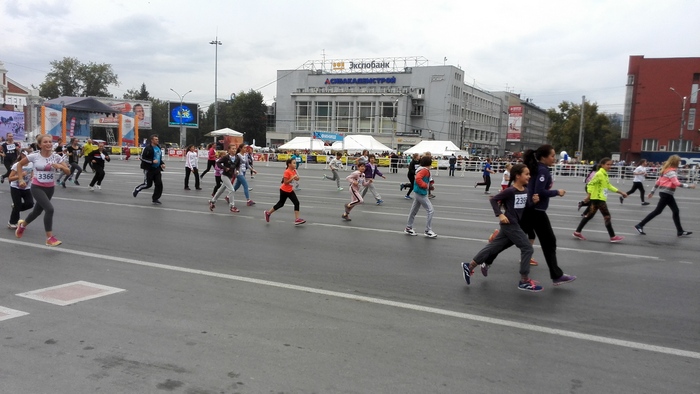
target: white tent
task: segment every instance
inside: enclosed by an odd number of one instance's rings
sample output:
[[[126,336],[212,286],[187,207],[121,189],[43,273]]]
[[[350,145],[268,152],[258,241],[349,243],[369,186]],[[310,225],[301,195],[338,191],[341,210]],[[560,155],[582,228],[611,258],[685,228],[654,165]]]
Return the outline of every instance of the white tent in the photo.
[[[449,156],[453,154],[457,155],[468,156],[468,153],[464,151],[460,151],[459,147],[455,145],[452,141],[446,140],[444,141],[431,140],[427,141],[422,141],[416,145],[404,151],[404,154],[411,155],[415,153],[422,154],[429,151],[434,156]]]
[[[313,151],[324,151],[329,150],[328,147],[324,146],[324,142],[322,140],[314,139],[313,140],[309,137],[296,137],[288,142],[282,145],[277,148],[278,151],[291,150],[306,150],[310,149]]]
[[[216,130],[204,135],[209,137],[220,136],[235,136],[242,137],[243,133],[234,130],[229,128],[225,128],[217,130]]]
[[[391,148],[381,143],[373,137],[368,135],[346,135],[343,141],[337,141],[333,143],[332,148],[334,150],[346,150],[348,153],[353,154],[357,152],[362,152],[363,150],[367,150],[371,153],[380,153],[393,151]]]

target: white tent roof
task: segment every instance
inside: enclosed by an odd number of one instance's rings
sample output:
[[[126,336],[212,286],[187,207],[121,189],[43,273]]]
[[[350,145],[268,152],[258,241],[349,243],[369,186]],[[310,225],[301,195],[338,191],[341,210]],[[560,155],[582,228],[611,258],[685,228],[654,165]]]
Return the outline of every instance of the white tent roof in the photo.
[[[458,148],[453,142],[448,140],[442,141],[431,140],[429,141],[422,141],[416,145],[403,152],[409,155],[416,153],[422,154],[426,152],[430,152],[434,156],[442,156],[454,154],[457,155],[461,154],[464,155],[465,153]]]
[[[216,130],[209,133],[205,135],[210,137],[217,136],[243,136],[243,133],[234,130],[229,128],[225,128],[217,130]]]
[[[279,150],[306,150],[310,149],[313,151],[322,151],[327,150],[322,140],[314,139],[313,140],[309,137],[296,137],[288,142],[282,145],[277,148]]]
[[[332,148],[334,150],[341,150],[345,149],[349,153],[362,152],[363,150],[367,150],[371,153],[377,153],[393,151],[391,148],[381,143],[373,137],[368,135],[346,135],[343,141],[337,141],[333,143]]]

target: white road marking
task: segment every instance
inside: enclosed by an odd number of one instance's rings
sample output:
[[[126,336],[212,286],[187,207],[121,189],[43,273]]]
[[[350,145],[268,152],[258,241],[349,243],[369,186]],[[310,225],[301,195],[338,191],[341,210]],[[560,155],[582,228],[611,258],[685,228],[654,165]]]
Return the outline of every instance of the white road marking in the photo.
[[[362,302],[420,312],[434,314],[518,329],[616,346],[700,360],[700,352],[696,352],[594,335],[565,330],[556,329],[524,323],[431,307],[339,292],[246,277],[156,263],[106,255],[33,244],[25,242],[0,238],[0,242],[34,248],[50,250],[54,252],[70,254],[84,257],[107,260],[140,266],[218,278],[315,294]]]

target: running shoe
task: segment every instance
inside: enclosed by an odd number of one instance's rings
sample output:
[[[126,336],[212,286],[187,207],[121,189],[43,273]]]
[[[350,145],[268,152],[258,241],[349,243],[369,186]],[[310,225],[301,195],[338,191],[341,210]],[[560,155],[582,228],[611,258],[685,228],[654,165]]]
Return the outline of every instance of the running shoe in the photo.
[[[232,213],[239,213],[240,211],[237,207],[233,206],[231,206],[230,211]]]
[[[227,196],[229,195],[225,196],[225,200],[228,205],[230,202],[229,196]]]
[[[528,281],[520,281],[518,287],[521,290],[535,292],[539,292],[543,290],[542,286],[541,286],[535,281],[531,279],[526,280]]]
[[[26,221],[24,220],[19,220],[17,224],[17,227],[15,231],[15,234],[17,238],[21,238],[26,228]]]
[[[101,185],[98,184],[97,187],[98,190],[101,190]]]
[[[337,191],[341,191],[344,189],[341,187],[336,188],[339,190]]]
[[[412,236],[416,236],[418,234],[412,228],[408,227],[406,227],[404,231],[404,233],[405,233]]]
[[[214,211],[215,207],[215,203],[213,201],[209,201],[209,207],[210,211]]]
[[[53,236],[50,236],[46,241],[46,245],[49,246],[58,246],[62,244],[62,242],[58,240]]]
[[[572,282],[576,279],[576,276],[564,274],[559,278],[557,279],[553,279],[553,285],[556,286]]]
[[[270,218],[271,214],[266,210],[265,209],[264,214],[266,222],[270,223]]]
[[[248,206],[252,206],[256,204],[253,200],[248,200],[246,204]]]
[[[202,190],[202,188],[200,187],[198,188],[195,189],[197,190]]]
[[[351,219],[347,213],[343,213],[340,217],[347,221],[351,221]]]
[[[89,186],[89,191],[93,191],[96,189],[92,186]]]
[[[650,203],[648,202],[642,202],[641,205],[644,206],[650,205]]]
[[[492,233],[488,239],[488,242],[491,243],[499,233],[499,229],[495,229]]]
[[[586,238],[579,232],[574,232],[573,234],[573,238],[574,237],[581,240],[586,240]]]
[[[413,198],[407,195],[403,197],[405,198],[404,199],[408,200],[412,200]]]
[[[433,238],[437,238],[438,235],[431,230],[427,230],[429,231],[425,231],[424,234],[426,237]]]
[[[435,198],[435,195],[431,194],[430,195],[429,193],[428,198],[431,199]]]
[[[479,266],[481,267],[481,272],[484,277],[487,277],[488,275],[488,271],[490,267],[491,266],[485,263],[483,263]]]
[[[621,195],[619,198],[620,203],[623,204],[624,200],[624,199]]]
[[[249,186],[248,191],[252,191],[253,189],[254,188],[250,187]]]
[[[405,187],[405,185],[404,184],[400,184],[400,191],[403,191]]]
[[[463,271],[463,275],[465,280],[468,285],[470,284],[471,276],[472,274],[469,269],[469,263],[463,262],[461,264]]]
[[[77,179],[73,181],[76,186],[80,186],[80,184]]]
[[[380,199],[378,201],[377,199],[376,205],[381,205],[384,201]]]
[[[677,235],[679,237],[687,236],[692,234],[692,232],[686,231],[681,231],[683,232],[678,232]]]
[[[538,262],[531,258],[530,263],[531,266],[538,266],[539,264]]]
[[[484,194],[488,194],[487,195],[492,193],[488,192],[490,191],[485,191]]]
[[[188,187],[185,187],[184,190],[189,191],[192,189]]]
[[[646,233],[644,231],[642,226],[638,224],[634,226],[634,227],[637,232],[642,235],[646,235]]]
[[[11,229],[17,229],[17,225],[15,224],[9,223],[8,221],[8,228]]]
[[[328,177],[324,174],[322,178],[324,180],[328,179],[326,178]]]
[[[60,183],[63,188],[66,188],[65,181],[63,181],[61,182]]]
[[[305,221],[307,220],[305,220],[301,218],[297,219],[296,219],[294,223],[296,225],[301,225],[307,222]]]
[[[159,200],[155,200],[151,202],[153,203],[151,204],[156,205],[162,205],[162,204]]]
[[[616,243],[620,242],[626,238],[623,236],[616,235],[616,236],[610,238],[610,242],[612,243]]]
[[[577,211],[581,211],[580,210],[584,203],[583,201],[579,201],[577,205]]]
[[[137,196],[139,192],[137,188],[134,188],[133,192],[132,193],[132,194],[134,198],[137,197]]]

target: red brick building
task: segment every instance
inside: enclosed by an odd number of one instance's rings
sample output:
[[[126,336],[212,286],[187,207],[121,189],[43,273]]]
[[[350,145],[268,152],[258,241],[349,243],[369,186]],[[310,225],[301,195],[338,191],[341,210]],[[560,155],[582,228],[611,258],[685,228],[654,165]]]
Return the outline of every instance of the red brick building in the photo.
[[[620,147],[621,159],[628,162],[637,160],[642,157],[649,159],[661,156],[667,157],[671,152],[686,156],[698,157],[700,144],[700,122],[696,119],[698,104],[698,92],[700,85],[700,58],[653,58],[647,59],[642,56],[630,56],[627,83],[626,97]]]

